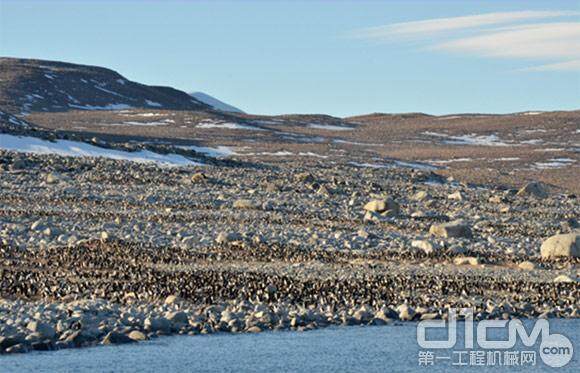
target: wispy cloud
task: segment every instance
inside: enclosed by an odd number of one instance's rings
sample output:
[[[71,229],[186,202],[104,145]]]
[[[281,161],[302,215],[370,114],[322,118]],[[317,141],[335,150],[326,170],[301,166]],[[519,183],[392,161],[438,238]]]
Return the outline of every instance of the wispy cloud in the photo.
[[[520,71],[530,72],[553,71],[580,71],[580,58],[579,60],[575,60],[556,63],[534,66],[526,68],[520,69]]]
[[[521,71],[578,71],[580,56],[580,22],[568,21],[564,22],[562,18],[579,16],[580,12],[568,11],[520,11],[516,12],[493,13],[398,23],[355,31],[354,35],[359,38],[395,42],[403,42],[409,39],[423,40],[427,49],[496,58],[516,58],[552,62],[541,66],[526,68]],[[557,22],[545,23],[546,19],[552,19]],[[545,20],[539,24],[537,20]]]
[[[489,57],[528,58],[557,58],[580,57],[580,23],[549,23],[547,24],[537,24],[522,26],[514,29],[498,31],[472,37],[468,37],[437,44],[432,49],[472,53]]]
[[[580,15],[580,12],[570,11],[519,11],[515,12],[491,13],[484,14],[435,19],[398,23],[387,25],[362,29],[354,32],[354,35],[362,38],[385,39],[391,39],[394,37],[417,36],[429,36],[435,33],[493,25],[509,23],[526,20],[551,18],[569,16]]]

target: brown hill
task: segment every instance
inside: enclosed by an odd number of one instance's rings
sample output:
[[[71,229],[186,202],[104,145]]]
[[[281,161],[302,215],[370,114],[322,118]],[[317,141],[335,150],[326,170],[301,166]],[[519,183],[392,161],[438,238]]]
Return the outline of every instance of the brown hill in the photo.
[[[9,58],[0,58],[0,108],[7,112],[18,114],[37,112],[60,112],[72,110],[108,110],[138,108],[153,108],[177,110],[207,110],[212,107],[197,100],[186,93],[169,87],[149,86],[131,81],[112,70],[100,67],[41,60]]]

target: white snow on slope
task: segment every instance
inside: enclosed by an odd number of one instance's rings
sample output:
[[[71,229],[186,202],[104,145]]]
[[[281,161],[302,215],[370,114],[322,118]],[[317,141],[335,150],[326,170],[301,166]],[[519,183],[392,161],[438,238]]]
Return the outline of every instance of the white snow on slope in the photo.
[[[115,123],[109,124],[112,126],[161,126],[166,125],[169,123],[161,122],[136,122],[131,121],[127,122],[119,123]]]
[[[129,105],[125,104],[109,104],[105,106],[101,106],[83,105],[85,106],[72,104],[69,103],[68,106],[70,107],[79,109],[84,110],[122,110],[129,109],[133,108]]]
[[[398,167],[405,168],[409,168],[421,170],[430,171],[437,170],[438,167],[427,165],[427,164],[411,162],[398,161],[394,160],[392,164],[377,164],[369,163],[349,162],[349,164],[358,167],[366,168],[383,169],[389,169]]]
[[[434,137],[444,138],[443,143],[451,145],[463,145],[486,146],[509,146],[511,145],[500,140],[498,136],[494,134],[488,135],[482,135],[472,134],[460,136],[453,136],[445,134],[427,131],[422,134]]]
[[[162,107],[162,104],[161,104],[157,102],[146,99],[145,101],[148,106],[157,107]]]
[[[6,113],[2,111],[0,111],[0,118],[4,117],[5,118],[12,124],[19,126],[26,127],[28,127],[28,124],[26,122],[22,121],[16,117]]]
[[[244,153],[239,155],[246,156],[255,156],[259,155],[274,156],[305,156],[310,157],[325,158],[323,159],[328,158],[328,156],[322,155],[316,153],[310,152],[303,152],[295,153],[288,151],[286,151],[282,150],[284,151],[270,152],[246,153]]]
[[[93,87],[104,92],[115,95],[116,96],[122,97],[126,97],[114,91],[112,91],[102,87],[101,85],[96,85]]]
[[[518,157],[500,157],[502,158],[498,158],[490,159],[490,161],[495,161],[510,162],[517,161],[521,159]]]
[[[439,160],[432,160],[428,161],[429,163],[438,164],[445,164],[457,162],[470,162],[474,160],[471,158],[453,158],[455,159]]]
[[[334,139],[333,142],[333,143],[342,144],[352,145],[367,146],[384,146],[384,144],[372,143],[367,143],[350,141],[338,139]]]
[[[178,148],[188,150],[192,150],[199,153],[202,153],[210,157],[219,158],[225,157],[236,154],[232,149],[226,146],[218,146],[214,148],[210,147],[195,146],[191,145],[192,146],[175,146]]]
[[[551,159],[546,162],[538,162],[534,163],[533,167],[537,169],[554,169],[561,168],[573,165],[576,161],[576,160],[569,158],[554,158],[552,159]]]
[[[312,124],[308,124],[307,126],[308,128],[319,129],[335,131],[349,131],[354,129],[350,127],[339,126],[335,125],[319,124],[314,123]]]
[[[145,163],[153,162],[169,166],[197,166],[202,164],[191,160],[183,156],[175,154],[160,154],[145,150],[134,152],[123,151],[98,147],[87,143],[65,140],[59,140],[52,142],[38,138],[22,136],[16,136],[5,134],[0,134],[0,148],[7,150],[24,153],[45,154],[55,154],[63,156],[82,157],[100,157],[112,159],[123,160]]]
[[[264,131],[264,129],[257,127],[250,126],[232,122],[225,122],[207,121],[203,121],[196,126],[198,128],[203,128],[208,129],[208,128],[231,129],[240,129],[247,130]]]
[[[143,117],[151,117],[164,116],[169,114],[152,112],[146,113],[136,113],[132,112],[128,111],[130,112],[124,113],[122,115],[130,117],[136,116]]]

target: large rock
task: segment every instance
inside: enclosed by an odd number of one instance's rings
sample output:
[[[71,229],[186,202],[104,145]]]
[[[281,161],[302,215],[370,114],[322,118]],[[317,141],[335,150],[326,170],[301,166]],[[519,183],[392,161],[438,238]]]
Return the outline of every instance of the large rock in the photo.
[[[238,199],[233,203],[233,207],[236,209],[256,209],[259,207],[253,201],[246,199]]]
[[[4,336],[0,336],[0,351],[25,342],[25,335],[21,333],[10,335]]]
[[[542,183],[536,182],[531,182],[526,185],[520,189],[517,193],[518,196],[522,196],[529,195],[539,198],[546,198],[548,197],[548,193],[545,187]]]
[[[553,236],[544,241],[541,246],[541,258],[566,257],[580,257],[580,233],[575,233],[561,234]]]
[[[399,204],[391,198],[384,198],[386,199],[373,200],[364,205],[364,210],[371,212],[383,213],[388,211],[394,214],[398,214],[400,209]]]
[[[27,329],[31,331],[39,334],[41,338],[46,339],[52,339],[55,337],[56,333],[55,329],[49,324],[37,321],[32,321],[27,324]]]
[[[471,229],[465,221],[461,220],[457,220],[441,224],[435,224],[431,226],[429,232],[430,234],[447,238],[461,238],[459,237],[468,238],[472,237]]]
[[[463,194],[459,191],[457,191],[453,193],[448,195],[447,198],[449,199],[461,201],[465,199]]]
[[[431,199],[431,196],[425,191],[419,191],[414,195],[413,194],[412,199],[416,201],[421,201],[429,199]]]
[[[429,254],[434,252],[438,247],[437,245],[432,242],[428,240],[414,240],[410,243],[412,247],[417,248],[423,251],[424,253]]]
[[[46,175],[46,183],[51,184],[56,184],[60,182],[61,180],[61,176],[58,174],[54,173],[50,173]]]
[[[454,262],[455,265],[470,265],[475,266],[479,265],[479,259],[475,257],[456,257],[453,262]]]
[[[233,232],[220,232],[216,238],[215,241],[219,244],[224,244],[230,242],[239,241],[243,238],[242,237],[239,233]]]
[[[152,318],[149,317],[145,319],[144,324],[145,329],[149,331],[156,332],[169,333],[171,330],[171,322],[165,318],[164,317]]]
[[[557,283],[562,283],[560,282],[569,283],[573,283],[579,281],[576,279],[574,279],[564,274],[556,277],[553,281]]]
[[[178,312],[167,312],[165,316],[174,326],[179,327],[182,325],[186,325],[188,322],[188,316],[185,312],[181,311],[176,311]]]
[[[142,332],[137,330],[133,330],[127,335],[128,337],[129,338],[134,341],[142,341],[147,340],[147,336]]]
[[[103,338],[102,343],[103,345],[120,344],[130,343],[135,341],[125,334],[114,331],[111,331]]]
[[[534,270],[536,267],[534,263],[530,261],[524,261],[520,263],[519,262],[518,266],[520,269],[525,270]]]

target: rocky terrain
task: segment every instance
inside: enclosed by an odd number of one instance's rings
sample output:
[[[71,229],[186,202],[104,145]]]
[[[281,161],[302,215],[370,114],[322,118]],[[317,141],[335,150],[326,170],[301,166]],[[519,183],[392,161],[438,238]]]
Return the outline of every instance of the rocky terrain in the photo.
[[[437,117],[423,114],[378,114],[348,118],[314,115],[263,116],[221,112],[191,101],[182,107],[147,106],[145,93],[130,106],[109,110],[110,99],[83,98],[78,107],[58,108],[45,101],[29,106],[3,85],[0,118],[0,351],[6,353],[134,342],[171,334],[235,333],[285,329],[302,331],[329,325],[379,325],[407,321],[446,318],[451,307],[473,307],[476,319],[527,317],[579,317],[580,214],[578,161],[580,112],[524,113],[505,115],[462,115]],[[47,63],[21,60],[38,75]],[[53,73],[54,87],[61,87],[58,73]],[[147,94],[158,89],[139,85]],[[54,63],[52,69],[69,67]]]
[[[76,158],[1,152],[0,263],[0,345],[5,353],[135,341],[172,333],[253,332],[274,329],[306,330],[327,325],[385,324],[397,321],[445,317],[450,307],[475,307],[477,319],[520,317],[578,317],[578,277],[580,235],[576,232],[580,207],[574,194],[548,193],[540,184],[531,184],[521,190],[463,184],[427,171],[399,168],[362,169],[346,164],[328,166],[324,161],[176,167],[94,158]],[[546,242],[549,237],[560,234],[554,242]]]

